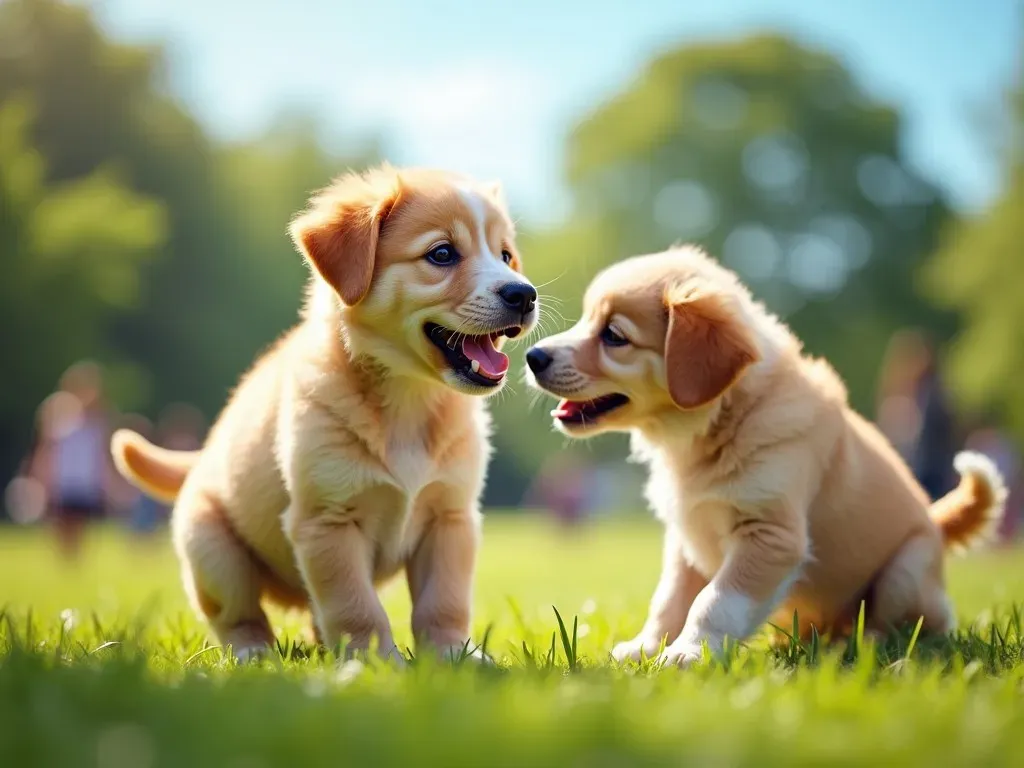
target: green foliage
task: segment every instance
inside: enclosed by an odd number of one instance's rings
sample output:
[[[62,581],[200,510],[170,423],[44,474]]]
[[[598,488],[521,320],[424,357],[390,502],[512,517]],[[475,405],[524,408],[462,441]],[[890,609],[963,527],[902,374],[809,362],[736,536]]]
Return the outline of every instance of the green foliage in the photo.
[[[1020,299],[1024,285],[1024,82],[1023,78],[1010,100],[1005,188],[1001,198],[980,217],[951,228],[942,246],[928,265],[924,282],[938,302],[956,310],[963,319],[964,329],[952,346],[949,363],[955,393],[966,407],[985,414],[993,414],[1006,419],[1019,441],[1024,441],[1024,394],[1019,384],[1018,372],[1024,369],[1024,302]]]
[[[361,166],[375,155],[375,147],[359,148],[348,163],[328,153],[307,126],[290,122],[243,145],[216,145],[166,89],[163,53],[156,47],[130,46],[106,40],[86,7],[49,0],[13,0],[0,5],[0,104],[14,104],[4,122],[0,164],[5,200],[17,216],[0,220],[0,242],[4,247],[3,320],[19,330],[14,365],[21,375],[5,377],[0,399],[0,477],[5,479],[27,444],[35,406],[48,394],[63,369],[81,356],[97,357],[112,366],[117,406],[154,413],[175,400],[196,403],[211,418],[221,406],[225,394],[256,354],[296,318],[305,270],[284,233],[289,217],[302,206],[309,192],[347,165]]]
[[[982,411],[993,410],[1008,418],[1019,436],[1024,437],[1024,401],[1015,375],[1024,365],[1024,303],[1020,302],[1024,280],[1024,172],[1017,172],[1004,197],[978,220],[962,225],[951,232],[945,247],[936,254],[927,273],[927,282],[938,299],[959,310],[964,318],[965,329],[952,346],[950,368],[956,394],[966,406]]]
[[[66,362],[82,357],[108,354],[107,339],[112,322],[119,312],[130,311],[139,301],[139,271],[143,262],[154,255],[166,236],[164,208],[158,201],[131,191],[109,169],[101,169],[74,180],[48,183],[46,160],[30,143],[34,109],[28,96],[0,100],[0,208],[6,212],[0,230],[4,277],[0,284],[0,325],[6,328],[5,385],[0,391],[0,434],[23,434],[30,427],[35,404],[27,395],[38,398],[52,387]]]
[[[6,586],[0,617],[0,764],[17,766],[140,765],[606,765],[865,765],[955,764],[1016,765],[1024,733],[1021,613],[1007,601],[1024,589],[1018,550],[951,561],[950,586],[964,626],[950,639],[931,637],[908,627],[882,644],[813,642],[768,649],[762,637],[682,672],[653,664],[615,666],[607,655],[613,644],[639,630],[657,575],[660,527],[649,518],[629,519],[595,527],[569,539],[540,519],[504,517],[487,519],[476,601],[474,639],[486,642],[497,666],[480,668],[470,661],[444,665],[422,655],[405,671],[375,662],[347,664],[306,644],[301,614],[274,613],[281,652],[258,664],[238,666],[213,645],[186,607],[171,549],[162,538],[142,543],[114,530],[94,535],[76,567],[58,562],[42,531],[8,531],[0,537],[0,582]],[[403,584],[384,593],[401,644],[409,643],[409,602]]]
[[[224,148],[221,153],[222,209],[232,245],[223,255],[232,274],[232,295],[234,319],[226,322],[235,339],[240,328],[238,318],[245,318],[245,334],[259,347],[264,346],[284,329],[295,322],[308,272],[287,234],[287,225],[296,212],[304,206],[311,192],[327,184],[333,175],[348,167],[360,167],[371,162],[378,149],[371,145],[364,147],[346,165],[328,153],[312,121],[296,116],[281,120],[255,141]],[[236,361],[238,366],[247,367],[254,350],[243,350],[249,359]]]

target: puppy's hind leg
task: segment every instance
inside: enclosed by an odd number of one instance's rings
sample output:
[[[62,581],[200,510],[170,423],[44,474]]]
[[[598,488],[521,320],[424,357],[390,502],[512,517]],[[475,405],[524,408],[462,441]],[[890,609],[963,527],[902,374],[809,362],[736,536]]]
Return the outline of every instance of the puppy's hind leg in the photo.
[[[941,539],[933,528],[916,534],[906,541],[887,564],[875,582],[868,621],[869,628],[875,632],[884,633],[900,625],[914,624],[923,617],[923,629],[940,634],[952,631],[956,623],[955,616],[945,590],[943,571],[943,547]]]
[[[208,622],[222,646],[230,646],[233,654],[239,661],[245,661],[263,653],[273,644],[273,635],[266,615],[261,605],[261,574],[249,551],[232,529],[221,506],[213,499],[199,494],[181,497],[174,511],[173,522],[174,542],[181,564],[185,588],[197,613]]]

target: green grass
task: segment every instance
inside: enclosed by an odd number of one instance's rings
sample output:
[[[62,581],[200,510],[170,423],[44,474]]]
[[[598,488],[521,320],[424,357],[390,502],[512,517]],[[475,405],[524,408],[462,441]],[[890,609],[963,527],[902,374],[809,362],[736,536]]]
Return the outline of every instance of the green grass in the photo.
[[[304,644],[302,614],[275,614],[283,656],[241,668],[210,645],[202,625],[188,612],[166,537],[140,542],[112,529],[95,533],[77,567],[59,562],[44,531],[0,531],[0,766],[217,767],[378,765],[498,766],[983,764],[1018,765],[1024,752],[1024,636],[1015,600],[1024,601],[1024,551],[1007,550],[951,561],[950,586],[964,627],[952,638],[912,637],[912,628],[880,647],[822,643],[772,651],[762,638],[689,670],[617,667],[607,657],[613,644],[638,630],[658,571],[660,549],[658,525],[644,518],[602,523],[570,537],[535,519],[492,516],[487,521],[476,595],[475,635],[499,661],[497,668],[437,664],[420,658],[406,671],[382,665],[343,665]],[[384,595],[401,644],[409,644],[408,599],[399,580]]]

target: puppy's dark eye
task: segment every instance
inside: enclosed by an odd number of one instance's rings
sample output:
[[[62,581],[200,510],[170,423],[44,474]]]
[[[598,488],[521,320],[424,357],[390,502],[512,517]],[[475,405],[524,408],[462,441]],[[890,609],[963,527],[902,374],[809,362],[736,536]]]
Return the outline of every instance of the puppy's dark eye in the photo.
[[[441,244],[433,248],[424,255],[429,262],[438,266],[450,266],[458,261],[459,255],[453,246],[449,244]]]
[[[615,347],[625,346],[629,344],[629,340],[610,325],[602,329],[600,336],[601,340],[606,346]]]
[[[504,262],[506,265],[510,264],[513,258],[512,254],[507,250],[502,250],[501,254]]]

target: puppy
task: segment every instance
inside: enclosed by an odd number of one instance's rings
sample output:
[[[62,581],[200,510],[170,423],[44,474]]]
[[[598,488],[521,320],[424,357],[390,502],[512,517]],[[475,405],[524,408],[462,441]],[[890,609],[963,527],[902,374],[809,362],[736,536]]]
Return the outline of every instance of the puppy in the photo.
[[[991,532],[1001,513],[1006,490],[993,464],[977,454],[961,454],[955,463],[963,478],[958,488],[933,505],[898,455],[879,432],[849,407],[845,387],[828,363],[806,357],[792,333],[751,296],[734,275],[698,250],[686,247],[628,259],[598,274],[585,295],[583,317],[572,329],[541,342],[526,354],[533,385],[562,399],[553,412],[555,426],[569,436],[582,438],[613,430],[630,432],[634,454],[649,465],[648,500],[665,526],[662,574],[639,636],[614,648],[616,660],[652,657],[665,641],[664,661],[686,664],[700,657],[703,642],[720,651],[726,637],[744,640],[769,618],[788,628],[797,610],[802,634],[848,632],[863,600],[868,601],[867,624],[874,631],[923,617],[925,628],[943,633],[954,627],[954,615],[944,587],[943,550],[972,544]]]
[[[478,506],[489,455],[489,421],[483,400],[503,387],[509,363],[501,344],[535,326],[539,310],[535,288],[523,277],[512,224],[499,188],[440,171],[383,168],[343,177],[313,197],[307,210],[292,221],[290,233],[312,270],[302,320],[265,353],[241,380],[198,453],[177,453],[158,448],[124,430],[112,438],[112,454],[122,474],[147,493],[175,503],[171,527],[187,593],[220,640],[242,660],[270,646],[273,637],[262,602],[311,607],[319,639],[332,645],[347,637],[349,650],[365,650],[376,637],[381,655],[397,657],[391,627],[375,588],[404,568],[413,602],[412,625],[416,641],[446,653],[461,650],[469,640],[471,589],[480,525]]]

